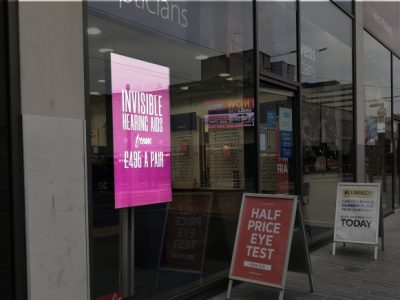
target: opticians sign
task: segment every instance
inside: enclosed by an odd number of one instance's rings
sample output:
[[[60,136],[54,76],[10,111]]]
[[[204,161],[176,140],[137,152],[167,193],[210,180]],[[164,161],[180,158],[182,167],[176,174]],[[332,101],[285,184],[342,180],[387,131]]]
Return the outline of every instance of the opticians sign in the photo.
[[[171,201],[172,197],[171,192],[170,119],[169,96],[169,68],[112,53],[111,60],[113,133],[114,155],[114,174],[115,208],[121,208],[167,202]]]

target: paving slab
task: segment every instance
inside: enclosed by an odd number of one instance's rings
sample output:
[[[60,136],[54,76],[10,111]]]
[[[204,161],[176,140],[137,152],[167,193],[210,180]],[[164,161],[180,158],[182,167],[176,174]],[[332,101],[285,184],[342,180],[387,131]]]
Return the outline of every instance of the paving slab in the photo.
[[[288,273],[284,300],[292,300],[296,299],[307,300],[321,299],[326,300],[343,300],[347,299],[364,300],[400,300],[400,213],[396,213],[384,218],[385,240],[385,251],[379,249],[377,261],[373,259],[374,250],[372,246],[347,243],[345,248],[338,244],[335,257],[331,254],[332,244],[327,245],[311,253],[311,258],[315,291],[310,293],[307,275],[298,273]],[[231,299],[238,300],[279,299],[277,290],[257,285],[246,283],[242,283],[232,288]],[[224,292],[208,300],[226,300],[226,292]]]

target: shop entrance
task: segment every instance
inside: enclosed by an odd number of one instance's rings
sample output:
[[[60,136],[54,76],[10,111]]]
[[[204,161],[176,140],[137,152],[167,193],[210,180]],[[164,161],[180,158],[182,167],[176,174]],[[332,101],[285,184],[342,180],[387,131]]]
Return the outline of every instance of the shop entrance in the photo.
[[[295,179],[295,169],[293,111],[293,100],[295,95],[293,91],[268,87],[269,86],[261,84],[259,95],[259,138],[260,190],[262,193],[293,194],[295,191],[294,185]]]

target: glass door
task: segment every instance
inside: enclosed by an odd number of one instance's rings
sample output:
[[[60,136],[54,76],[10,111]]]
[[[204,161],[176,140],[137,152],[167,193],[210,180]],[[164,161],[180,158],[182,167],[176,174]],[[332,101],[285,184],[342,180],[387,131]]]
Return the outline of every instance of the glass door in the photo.
[[[260,190],[262,193],[281,194],[293,194],[295,178],[294,157],[293,100],[295,94],[291,91],[278,89],[261,85],[259,96],[259,119],[260,117],[259,126],[260,184]]]

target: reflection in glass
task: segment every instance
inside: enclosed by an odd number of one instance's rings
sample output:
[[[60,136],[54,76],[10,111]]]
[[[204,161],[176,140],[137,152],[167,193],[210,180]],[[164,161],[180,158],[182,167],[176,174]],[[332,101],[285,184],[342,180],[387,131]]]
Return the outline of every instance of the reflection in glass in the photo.
[[[297,53],[296,40],[296,1],[280,1],[275,0],[271,1],[257,1],[257,7],[259,18],[259,36],[260,62],[260,72],[272,73],[293,81],[297,81],[297,62],[296,57]]]
[[[400,206],[400,60],[396,56],[392,55],[393,59],[393,113],[393,117],[395,121],[393,124],[393,144],[394,150],[393,150],[395,165],[395,177],[393,193],[394,197],[394,208],[399,210]]]
[[[395,166],[395,172],[394,197],[394,208],[397,209],[400,207],[400,139],[400,92],[400,59],[395,56],[391,56],[393,57],[393,110],[393,115],[396,121],[393,125],[393,139]]]
[[[393,154],[391,124],[391,81],[390,52],[365,31],[364,36],[364,80],[365,102],[365,169],[367,182],[380,182],[382,185],[382,204],[384,213],[392,211],[392,183],[393,161]]]
[[[393,55],[393,106],[393,113],[395,118],[400,118],[400,59]]]
[[[262,87],[259,94],[260,104],[260,126],[259,130],[260,134],[260,155],[261,187],[262,193],[275,194],[294,194],[294,155],[293,122],[292,105],[294,94],[288,91],[273,89],[266,87]]]
[[[336,187],[338,182],[353,180],[353,100],[351,20],[332,4],[328,2],[303,2],[301,8],[302,15],[301,24],[301,67],[302,79],[301,126],[303,173],[303,199],[305,220],[308,236],[312,241],[332,233],[333,224],[336,201]]]
[[[394,209],[398,209],[399,208],[399,204],[400,176],[400,136],[399,132],[400,128],[400,124],[399,120],[394,120],[393,125],[393,149],[395,172],[394,171],[395,176],[393,190],[394,195],[393,199]]]
[[[353,13],[353,0],[335,0],[333,1],[337,4],[347,12],[351,14]]]
[[[147,6],[137,7],[134,2],[122,3],[123,9],[111,2],[89,2],[88,26],[101,29],[101,34],[89,36],[89,64],[92,144],[93,212],[94,294],[98,297],[123,290],[121,283],[129,264],[125,256],[134,262],[134,299],[165,299],[213,280],[226,277],[230,263],[242,193],[256,191],[256,166],[251,163],[255,152],[254,87],[253,77],[252,2],[168,2],[169,11],[175,14],[167,14],[166,5],[161,15],[149,13]],[[170,105],[173,202],[169,205],[163,204],[145,206],[134,208],[134,248],[126,255],[128,248],[123,237],[129,232],[127,214],[114,209],[111,94],[110,94],[109,55],[108,51],[170,68]],[[150,10],[157,9],[149,4]]]

